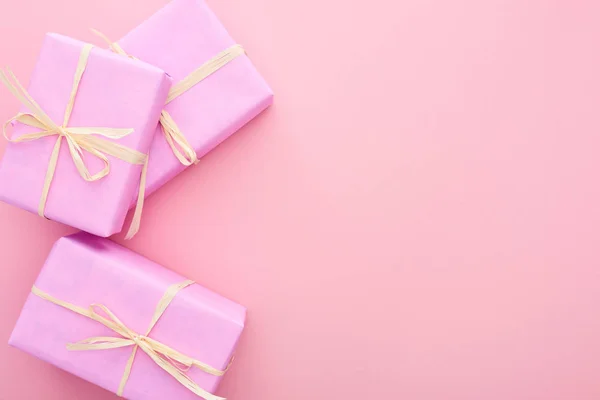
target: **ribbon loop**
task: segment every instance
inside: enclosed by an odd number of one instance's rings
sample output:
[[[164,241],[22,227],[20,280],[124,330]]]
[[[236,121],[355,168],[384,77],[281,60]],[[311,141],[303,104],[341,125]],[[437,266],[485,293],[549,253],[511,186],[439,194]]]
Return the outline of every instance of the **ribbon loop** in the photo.
[[[43,299],[96,321],[97,321],[122,337],[92,337],[73,343],[69,343],[65,346],[71,351],[83,351],[106,350],[124,347],[133,346],[133,350],[127,363],[116,395],[122,397],[125,386],[129,378],[138,347],[151,358],[155,363],[188,389],[206,400],[227,400],[203,389],[192,380],[186,373],[190,368],[194,366],[211,375],[220,376],[224,375],[228,368],[224,370],[217,369],[183,354],[149,337],[151,331],[177,294],[183,289],[195,283],[189,280],[170,286],[158,303],[145,335],[141,335],[130,329],[107,307],[101,304],[92,304],[86,309],[58,299],[42,291],[36,287],[32,287],[32,293]],[[100,314],[97,310],[101,311],[104,315]]]
[[[174,154],[181,163],[185,166],[189,166],[193,164],[197,164],[199,160],[195,151],[178,127],[176,123],[171,116],[166,110],[163,110],[159,120],[166,139]]]
[[[110,164],[107,154],[134,165],[143,165],[140,186],[134,219],[126,238],[131,238],[139,229],[145,187],[146,169],[148,157],[144,154],[106,139],[118,140],[132,133],[134,129],[125,129],[101,127],[68,127],[70,116],[71,116],[80,82],[84,74],[88,59],[93,46],[88,44],[82,48],[74,77],[69,100],[66,106],[62,125],[57,124],[46,114],[9,69],[0,70],[0,80],[23,105],[30,110],[26,113],[18,113],[3,125],[3,134],[7,141],[14,143],[20,143],[37,140],[47,137],[57,136],[49,161],[37,213],[44,218],[48,194],[54,177],[63,138],[66,140],[70,156],[79,174],[85,181],[92,182],[97,181],[107,176],[110,172]],[[8,134],[7,129],[14,121],[40,130],[36,132],[23,134],[14,139]],[[91,173],[84,159],[84,152],[102,162],[103,166],[101,170],[95,173]]]

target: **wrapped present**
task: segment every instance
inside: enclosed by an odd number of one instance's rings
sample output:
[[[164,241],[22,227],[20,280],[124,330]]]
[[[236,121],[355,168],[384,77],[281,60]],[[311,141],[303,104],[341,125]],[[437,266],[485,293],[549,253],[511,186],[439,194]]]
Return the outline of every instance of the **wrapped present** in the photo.
[[[27,90],[10,71],[2,71],[0,79],[23,105],[22,110],[4,125],[4,134],[9,143],[0,166],[0,200],[40,215],[100,236],[108,236],[122,230],[125,218],[132,201],[138,195],[137,208],[128,237],[132,236],[138,228],[145,185],[139,185],[145,179],[147,156],[162,109],[169,92],[171,81],[161,69],[138,60],[133,60],[58,34],[47,34]]]
[[[174,83],[161,118],[152,147],[147,180],[146,194],[152,193],[187,167],[192,164],[272,104],[272,91],[257,71],[241,46],[234,41],[218,19],[202,0],[174,0],[168,4],[116,43],[112,43],[101,34],[115,52],[146,61],[163,69],[172,76]]]
[[[237,342],[244,327],[245,308],[216,294],[141,256],[109,240],[96,237],[82,232],[59,240],[54,246],[25,304],[10,338],[9,344],[123,397],[134,400],[165,399],[195,399],[218,400],[222,398],[213,394],[222,376],[230,365]]]

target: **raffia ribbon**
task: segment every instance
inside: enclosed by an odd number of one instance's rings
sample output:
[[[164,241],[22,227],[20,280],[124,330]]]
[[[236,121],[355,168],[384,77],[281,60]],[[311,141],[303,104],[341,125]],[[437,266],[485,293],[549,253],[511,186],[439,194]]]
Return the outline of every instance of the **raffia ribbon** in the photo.
[[[239,56],[246,52],[241,45],[236,44],[221,52],[203,64],[179,82],[173,85],[169,93],[166,103],[166,105],[194,86]],[[164,109],[161,114],[160,121],[164,135],[174,154],[181,163],[186,167],[199,162],[196,152],[183,134],[170,114]],[[117,43],[112,41],[99,31],[92,29],[92,32],[104,40],[113,52],[132,58],[134,57],[125,52],[121,46]]]
[[[69,120],[73,109],[78,88],[86,67],[89,55],[94,46],[86,44],[81,51],[74,78],[72,90],[66,107],[62,125],[55,123],[41,108],[21,84],[10,69],[0,70],[0,80],[19,101],[29,109],[29,113],[19,113],[7,121],[3,127],[3,135],[9,142],[16,143],[28,142],[52,136],[57,137],[49,162],[38,207],[38,214],[43,218],[51,184],[55,174],[60,149],[63,138],[66,140],[71,157],[81,177],[89,182],[97,181],[110,174],[110,165],[107,154],[131,164],[143,166],[140,182],[137,205],[131,225],[126,237],[128,239],[134,236],[139,229],[144,197],[148,158],[146,154],[142,153],[106,139],[120,139],[132,133],[134,129],[122,129],[99,127],[68,127]],[[15,139],[11,138],[7,131],[8,126],[14,121],[42,130],[38,132],[25,134]],[[104,168],[95,174],[91,174],[83,159],[83,151],[85,151],[103,162]]]
[[[195,283],[189,280],[170,286],[157,305],[148,329],[142,336],[129,328],[122,322],[105,306],[101,304],[92,304],[86,309],[56,298],[34,286],[31,290],[33,294],[45,300],[100,323],[116,333],[122,337],[93,337],[74,343],[67,344],[67,349],[73,351],[105,350],[124,347],[133,346],[133,350],[127,363],[117,392],[118,396],[122,397],[125,386],[129,378],[138,347],[145,353],[159,366],[189,390],[198,396],[207,400],[226,400],[225,398],[214,395],[203,389],[190,378],[186,373],[191,367],[196,367],[205,372],[215,376],[223,376],[229,367],[224,370],[219,370],[193,358],[185,355],[153,339],[148,336],[158,321],[179,291]],[[106,314],[108,318],[104,317],[96,312],[97,308]]]

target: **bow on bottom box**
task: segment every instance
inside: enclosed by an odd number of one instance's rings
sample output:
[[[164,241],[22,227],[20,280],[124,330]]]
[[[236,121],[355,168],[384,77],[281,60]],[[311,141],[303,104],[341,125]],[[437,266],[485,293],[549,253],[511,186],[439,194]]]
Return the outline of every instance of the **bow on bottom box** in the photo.
[[[219,400],[223,398],[212,394],[231,363],[233,353],[244,326],[246,312],[244,308],[113,242],[84,233],[79,233],[57,240],[25,304],[10,338],[9,344],[123,397],[134,400],[169,399],[194,399]]]

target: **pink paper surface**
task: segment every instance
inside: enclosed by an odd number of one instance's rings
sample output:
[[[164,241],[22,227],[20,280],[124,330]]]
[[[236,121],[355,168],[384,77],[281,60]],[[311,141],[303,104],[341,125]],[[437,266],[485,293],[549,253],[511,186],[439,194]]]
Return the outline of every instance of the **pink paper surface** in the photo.
[[[164,72],[158,68],[142,62],[119,57],[104,49],[94,48],[89,57],[87,66],[78,89],[69,126],[132,128],[134,132],[116,142],[132,149],[147,153],[154,134],[156,123],[170,86],[170,82]],[[108,236],[121,230],[131,200],[137,192],[142,167],[108,156],[112,168],[108,176],[96,182],[86,182],[79,174],[68,151],[67,143],[63,141],[55,175],[49,193],[45,211],[46,217],[100,236]],[[47,114],[61,125],[72,88],[75,69],[84,43],[58,34],[47,34],[28,88],[30,94]],[[40,198],[51,152],[57,137],[53,136],[30,142],[9,144],[0,166],[0,199],[23,209],[37,213]],[[83,154],[92,172],[100,170],[103,163],[87,154]],[[13,136],[35,131],[35,128],[16,123]]]
[[[247,307],[248,319],[233,365],[219,386],[218,394],[233,400],[600,400],[600,184],[600,50],[600,1],[496,0],[302,0],[205,0],[233,36],[242,43],[277,96],[274,105],[150,197],[145,205],[142,231],[129,242],[120,233],[114,240]],[[13,17],[0,20],[0,58],[24,78],[29,76],[41,36],[52,25],[72,36],[96,41],[91,26],[117,39],[166,4],[168,0],[19,0],[0,0]],[[0,340],[8,340],[22,306],[53,242],[73,230],[0,202]],[[0,400],[121,400],[115,395],[9,346],[0,344]],[[0,87],[0,122],[10,118],[18,106]]]
[[[200,158],[260,113],[272,103],[273,93],[246,55],[237,58],[165,106]],[[163,69],[178,82],[211,58],[236,43],[203,0],[174,0],[160,10],[121,39],[119,43],[127,53]],[[155,140],[151,146],[146,195],[150,194],[185,169],[174,155],[159,126],[156,131]]]
[[[104,304],[128,327],[141,335],[146,332],[156,307],[169,285],[185,281],[183,277],[111,241],[84,233],[79,233],[57,240],[35,284],[38,288],[54,297],[85,308],[92,304]],[[31,294],[28,298],[10,338],[9,344],[113,392],[117,390],[127,361],[132,351],[131,347],[97,351],[68,351],[64,345],[90,337],[119,335],[100,324]],[[149,336],[189,356],[223,370],[229,362],[244,326],[245,308],[222,297],[195,283],[180,291],[171,303]],[[199,399],[159,367],[144,353],[138,350],[123,396],[132,400],[168,399]],[[203,372],[195,367],[187,373],[204,389],[214,392],[221,378]]]

